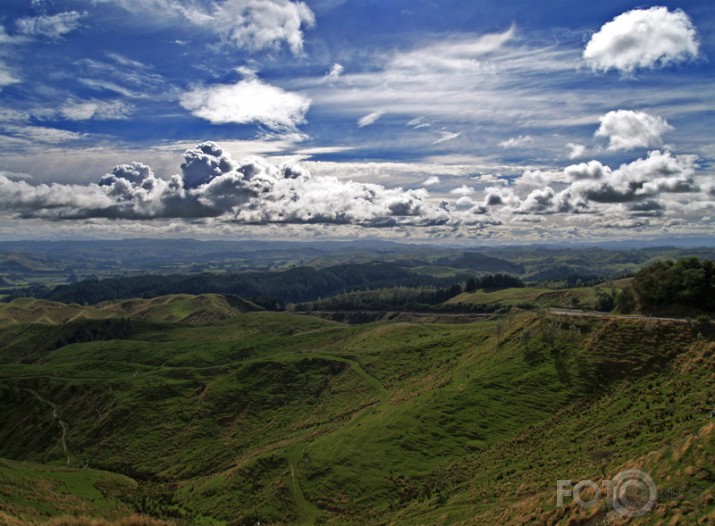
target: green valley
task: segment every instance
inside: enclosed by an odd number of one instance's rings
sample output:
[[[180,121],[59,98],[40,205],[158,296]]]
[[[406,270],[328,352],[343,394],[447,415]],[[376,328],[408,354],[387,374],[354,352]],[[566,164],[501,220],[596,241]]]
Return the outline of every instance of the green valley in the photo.
[[[569,289],[559,292],[522,288],[470,293],[448,300],[483,304],[492,293],[502,312],[463,323],[418,323],[386,320],[349,325],[298,313],[266,311],[236,297],[219,295],[159,297],[86,306],[22,299],[6,304],[0,312],[0,490],[0,520],[10,524],[39,524],[58,516],[89,516],[115,520],[133,513],[181,525],[328,524],[594,524],[606,516],[605,505],[587,511],[570,502],[563,509],[555,506],[556,480],[603,479],[634,465],[648,471],[662,488],[688,488],[689,494],[664,502],[634,524],[672,524],[714,516],[715,421],[708,417],[714,403],[715,345],[709,324],[681,319],[651,318],[555,309],[577,298],[583,305],[595,297],[594,289]]]

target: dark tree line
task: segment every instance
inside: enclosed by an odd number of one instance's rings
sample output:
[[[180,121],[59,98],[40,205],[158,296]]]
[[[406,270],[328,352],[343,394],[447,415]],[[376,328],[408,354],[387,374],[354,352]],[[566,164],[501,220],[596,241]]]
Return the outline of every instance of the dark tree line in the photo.
[[[715,310],[715,267],[712,261],[695,257],[687,257],[674,261],[670,260],[658,261],[647,266],[636,273],[633,282],[633,289],[641,308],[645,310],[676,306],[711,311]]]
[[[443,310],[451,310],[449,305],[440,305],[463,292],[473,292],[480,289],[493,290],[516,287],[524,287],[523,282],[518,278],[504,274],[497,274],[474,278],[469,278],[465,283],[459,282],[447,287],[427,288],[388,288],[348,294],[341,294],[316,302],[311,305],[302,304],[297,306],[297,310],[307,310],[311,308],[318,310],[339,311],[339,310],[352,311],[366,310],[371,311],[394,310],[424,311]],[[459,305],[454,305],[452,310],[459,311],[471,310],[469,306]]]
[[[492,275],[488,275],[478,278],[470,278],[465,285],[465,292],[473,292],[477,290],[482,289],[489,291],[499,290],[509,288],[520,288],[525,286],[523,282],[517,277],[507,274],[494,274]]]
[[[376,262],[361,264],[346,264],[317,269],[310,267],[298,267],[279,272],[248,272],[224,274],[172,275],[151,275],[124,277],[99,280],[87,280],[72,284],[58,286],[50,291],[24,289],[16,293],[65,303],[96,304],[105,301],[132,298],[148,298],[171,294],[200,294],[209,293],[232,294],[251,300],[269,309],[281,309],[285,303],[310,301],[344,292],[395,287],[450,287],[454,280],[447,278],[439,278],[421,275],[395,264]]]

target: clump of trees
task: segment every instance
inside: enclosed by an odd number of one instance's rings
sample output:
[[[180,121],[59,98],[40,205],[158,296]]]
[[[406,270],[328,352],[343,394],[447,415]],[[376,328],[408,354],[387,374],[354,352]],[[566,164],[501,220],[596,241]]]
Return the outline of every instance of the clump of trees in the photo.
[[[507,274],[495,274],[491,275],[487,275],[479,278],[471,278],[466,282],[464,290],[466,292],[473,292],[479,289],[483,289],[489,291],[499,290],[509,288],[520,288],[525,286],[523,282],[517,277]]]
[[[690,309],[695,308],[707,311],[715,310],[715,266],[712,261],[695,257],[687,257],[674,261],[670,260],[658,261],[647,266],[636,273],[633,282],[633,290],[642,309],[646,310],[661,309],[665,307],[682,307]]]

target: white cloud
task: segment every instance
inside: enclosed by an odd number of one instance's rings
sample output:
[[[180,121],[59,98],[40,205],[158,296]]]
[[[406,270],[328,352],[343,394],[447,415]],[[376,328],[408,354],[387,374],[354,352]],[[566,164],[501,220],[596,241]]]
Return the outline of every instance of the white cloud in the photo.
[[[633,73],[636,69],[662,67],[697,57],[699,46],[696,30],[687,14],[680,10],[670,11],[665,7],[653,7],[649,9],[635,9],[622,14],[605,24],[592,36],[583,53],[583,58],[596,71],[604,71],[615,69],[625,73]]]
[[[169,84],[164,77],[154,72],[151,67],[116,53],[110,53],[106,55],[109,60],[90,59],[86,58],[75,62],[77,81],[86,86],[99,92],[111,91],[124,97],[137,99],[148,98],[154,101],[173,99],[177,97],[177,88]]]
[[[46,15],[34,17],[19,18],[16,23],[19,32],[25,35],[32,36],[44,36],[49,38],[56,39],[79,28],[81,19],[85,17],[87,13],[82,13],[75,11],[70,11],[52,15]]]
[[[467,196],[471,195],[475,193],[474,189],[465,185],[460,186],[460,187],[452,189],[449,193],[454,195]]]
[[[518,43],[514,38],[515,28],[503,32],[479,36],[469,35],[450,36],[406,51],[390,51],[374,57],[363,71],[345,72],[331,83],[308,77],[293,81],[293,85],[309,92],[316,102],[338,115],[363,116],[379,110],[403,117],[409,127],[420,128],[436,122],[484,124],[502,126],[504,122],[519,122],[523,127],[538,126],[557,121],[571,124],[576,118],[580,124],[584,117],[581,111],[574,117],[574,104],[566,104],[564,112],[553,113],[553,98],[544,95],[551,83],[574,71],[573,62],[579,57],[576,50],[555,47],[535,48]]]
[[[555,183],[565,182],[564,173],[560,172],[545,171],[539,170],[527,170],[515,181],[515,185],[519,187],[545,187]]]
[[[4,86],[11,85],[20,82],[20,79],[15,71],[2,60],[2,55],[6,53],[6,46],[21,44],[25,37],[11,36],[7,34],[4,26],[0,23],[0,92]]]
[[[651,148],[663,145],[662,135],[673,128],[661,117],[638,111],[622,110],[609,112],[600,118],[600,128],[594,133],[598,137],[603,137],[609,140],[608,150],[630,150],[636,148]]]
[[[518,137],[514,137],[499,143],[499,146],[503,148],[512,148],[525,146],[533,143],[533,138],[528,135],[519,135]]]
[[[307,97],[296,93],[287,92],[278,87],[267,84],[257,79],[247,79],[234,84],[223,84],[195,88],[181,95],[180,104],[195,115],[214,124],[237,123],[241,124],[258,123],[278,132],[295,131],[298,125],[303,123],[311,102]]]
[[[413,119],[412,119],[405,124],[414,129],[418,129],[427,128],[432,125],[427,121],[425,117],[418,117]]]
[[[342,75],[344,71],[344,67],[340,64],[338,63],[334,63],[330,70],[326,75],[326,78],[331,79],[336,79]]]
[[[92,100],[88,101],[74,100],[70,100],[60,107],[59,112],[65,119],[79,121],[94,119],[97,120],[117,120],[126,119],[133,110],[133,106],[122,101],[98,101]]]
[[[441,131],[438,133],[442,136],[431,144],[435,145],[440,144],[445,142],[453,140],[461,136],[461,132],[455,132]]]
[[[572,197],[576,196],[600,203],[626,203],[640,201],[665,193],[696,192],[700,190],[694,180],[695,163],[696,159],[692,156],[686,155],[675,156],[670,153],[655,150],[648,153],[647,157],[622,165],[615,170],[596,161],[567,167],[564,172],[573,182],[565,192]]]
[[[1,60],[0,61],[0,92],[2,87],[14,84],[20,82],[20,78],[16,74],[10,67]]]
[[[293,151],[294,155],[311,157],[311,156],[346,152],[354,149],[354,147],[348,146],[326,146],[322,147],[316,147],[304,148],[297,150]]]
[[[86,134],[48,127],[29,125],[16,125],[15,124],[2,126],[7,135],[6,140],[11,142],[28,143],[59,144],[78,140],[86,137]]]
[[[368,126],[374,124],[378,120],[384,115],[384,111],[376,111],[378,112],[373,112],[363,116],[358,120],[357,124],[360,128]]]
[[[562,173],[554,172],[527,171],[509,188],[487,188],[483,205],[503,214],[560,215],[567,217],[571,215],[594,214],[616,218],[620,215],[628,216],[632,215],[658,217],[664,214],[668,195],[687,194],[686,201],[691,202],[703,201],[704,192],[695,181],[695,157],[688,155],[674,155],[654,149],[647,156],[614,169],[595,160],[566,167]],[[529,191],[527,195],[515,193],[515,189]]]
[[[302,2],[294,2],[287,0],[227,0],[218,5],[211,17],[211,24],[220,24],[225,38],[239,47],[254,51],[279,47],[282,43],[286,43],[294,54],[300,54],[303,50],[303,38],[302,27],[312,27],[315,23],[314,15],[308,6]]]
[[[395,55],[391,63],[391,67],[399,69],[421,70],[460,71],[472,71],[481,69],[484,65],[479,59],[487,56],[499,50],[514,37],[516,31],[514,26],[503,32],[488,34],[478,37],[463,37],[442,42],[423,48]]]
[[[115,2],[129,12],[159,25],[168,23],[175,24],[178,20],[217,34],[225,42],[249,51],[276,50],[285,45],[296,55],[303,53],[303,29],[312,27],[315,23],[315,16],[306,3],[287,0],[234,0],[212,1],[176,0],[93,0],[105,2]]]
[[[429,176],[422,184],[422,186],[431,186],[436,185],[440,183],[440,178],[437,176]]]
[[[586,150],[586,146],[581,144],[575,143],[568,143],[567,146],[569,150],[568,155],[569,159],[574,160],[582,157]]]

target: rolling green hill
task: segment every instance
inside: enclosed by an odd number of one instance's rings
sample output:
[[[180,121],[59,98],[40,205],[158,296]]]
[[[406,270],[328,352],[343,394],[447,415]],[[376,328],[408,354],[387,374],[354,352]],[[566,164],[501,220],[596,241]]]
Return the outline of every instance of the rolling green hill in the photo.
[[[460,305],[481,306],[487,309],[496,307],[505,308],[548,308],[552,307],[563,308],[579,308],[590,310],[596,307],[598,291],[610,292],[612,290],[620,290],[629,286],[631,279],[622,279],[604,283],[593,287],[579,287],[564,289],[554,289],[538,287],[516,288],[511,288],[494,291],[481,290],[471,293],[464,293],[447,300],[446,305]]]
[[[605,517],[605,509],[582,510],[569,501],[566,508],[554,508],[556,480],[611,477],[626,467],[639,466],[652,474],[660,488],[688,488],[687,495],[659,503],[655,511],[633,524],[673,524],[705,517],[714,520],[715,426],[707,416],[714,408],[715,346],[709,329],[677,320],[524,312],[459,325],[383,322],[350,326],[299,314],[254,311],[251,306],[219,295],[166,297],[84,307],[33,300],[16,300],[4,307],[0,329],[0,458],[0,521],[34,524],[67,513],[112,518],[135,512],[181,524],[594,524]],[[42,481],[49,491],[27,490],[30,480]]]
[[[80,320],[101,320],[122,317],[160,323],[199,323],[214,322],[233,317],[242,312],[264,310],[255,304],[237,297],[228,295],[207,294],[198,296],[184,295],[170,295],[144,300],[136,299],[102,303],[95,306],[83,306],[30,298],[19,298],[7,303],[0,303],[0,326],[35,323],[52,325],[74,322]]]

